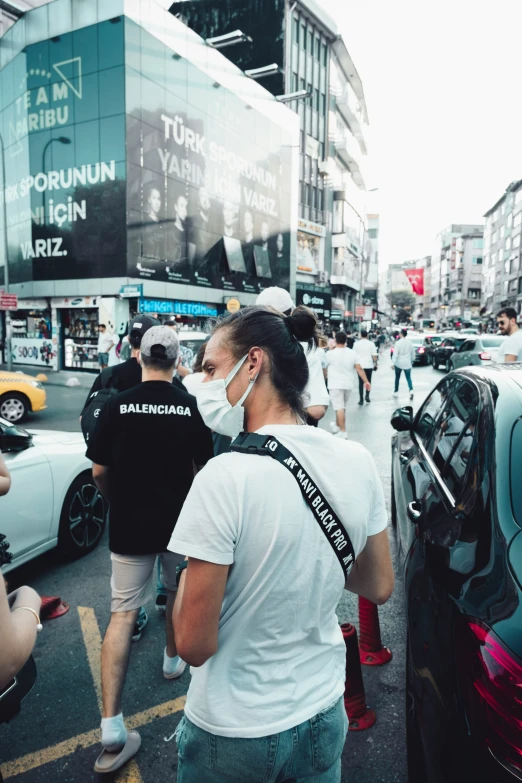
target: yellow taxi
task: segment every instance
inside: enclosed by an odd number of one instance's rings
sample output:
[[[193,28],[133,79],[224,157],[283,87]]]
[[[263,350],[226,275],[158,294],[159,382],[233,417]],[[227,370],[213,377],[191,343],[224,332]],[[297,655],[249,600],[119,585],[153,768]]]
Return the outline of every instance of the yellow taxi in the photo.
[[[0,418],[14,424],[23,420],[29,412],[37,412],[46,409],[46,393],[42,384],[33,377],[22,373],[0,371]]]

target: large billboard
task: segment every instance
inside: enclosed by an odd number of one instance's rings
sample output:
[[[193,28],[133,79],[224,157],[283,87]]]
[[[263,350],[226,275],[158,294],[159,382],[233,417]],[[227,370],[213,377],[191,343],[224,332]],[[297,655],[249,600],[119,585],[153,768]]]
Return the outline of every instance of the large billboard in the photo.
[[[133,70],[132,45],[135,25],[126,19],[127,63],[127,133],[128,167],[127,175],[128,245],[128,276],[152,280],[255,293],[274,283],[288,287],[290,262],[291,135],[258,112],[189,62],[178,56],[142,30],[141,47],[158,53],[154,62],[149,59],[147,72]]]
[[[5,148],[5,191],[11,283],[39,280],[116,276],[125,274],[126,229],[125,224],[125,124],[124,31],[123,17],[28,46],[0,71],[0,93],[2,97],[0,128]]]

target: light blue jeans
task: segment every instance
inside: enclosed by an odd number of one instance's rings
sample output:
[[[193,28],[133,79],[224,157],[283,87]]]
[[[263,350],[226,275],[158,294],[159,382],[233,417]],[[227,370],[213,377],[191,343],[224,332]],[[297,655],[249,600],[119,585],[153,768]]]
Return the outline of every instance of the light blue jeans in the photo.
[[[211,734],[197,727],[184,715],[176,732],[178,751],[177,783],[341,783],[341,755],[345,742],[348,724],[343,698],[340,699],[312,718],[293,728],[274,735],[257,738],[230,738]]]
[[[413,391],[413,386],[411,378],[411,369],[406,369],[402,370],[402,369],[395,366],[395,384],[394,391],[398,392],[401,373],[404,372],[408,386],[410,391]]]

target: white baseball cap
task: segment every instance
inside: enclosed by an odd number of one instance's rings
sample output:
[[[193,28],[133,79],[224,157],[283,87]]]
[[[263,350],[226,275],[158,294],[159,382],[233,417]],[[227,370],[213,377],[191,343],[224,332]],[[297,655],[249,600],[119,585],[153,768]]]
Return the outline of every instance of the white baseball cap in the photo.
[[[280,287],[274,286],[264,289],[258,296],[256,302],[257,305],[270,306],[282,313],[286,313],[289,310],[293,310],[295,306],[288,291]]]

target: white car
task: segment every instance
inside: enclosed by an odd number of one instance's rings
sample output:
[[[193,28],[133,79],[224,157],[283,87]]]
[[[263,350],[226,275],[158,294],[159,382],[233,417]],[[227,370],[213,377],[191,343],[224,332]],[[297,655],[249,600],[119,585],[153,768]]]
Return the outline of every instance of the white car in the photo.
[[[12,479],[11,488],[8,494],[0,498],[0,533],[6,535],[13,561],[2,569],[4,574],[58,545],[69,557],[76,557],[92,551],[100,541],[106,524],[108,506],[92,480],[92,464],[85,456],[85,444],[82,434],[54,431],[24,430],[0,417],[0,448]]]

